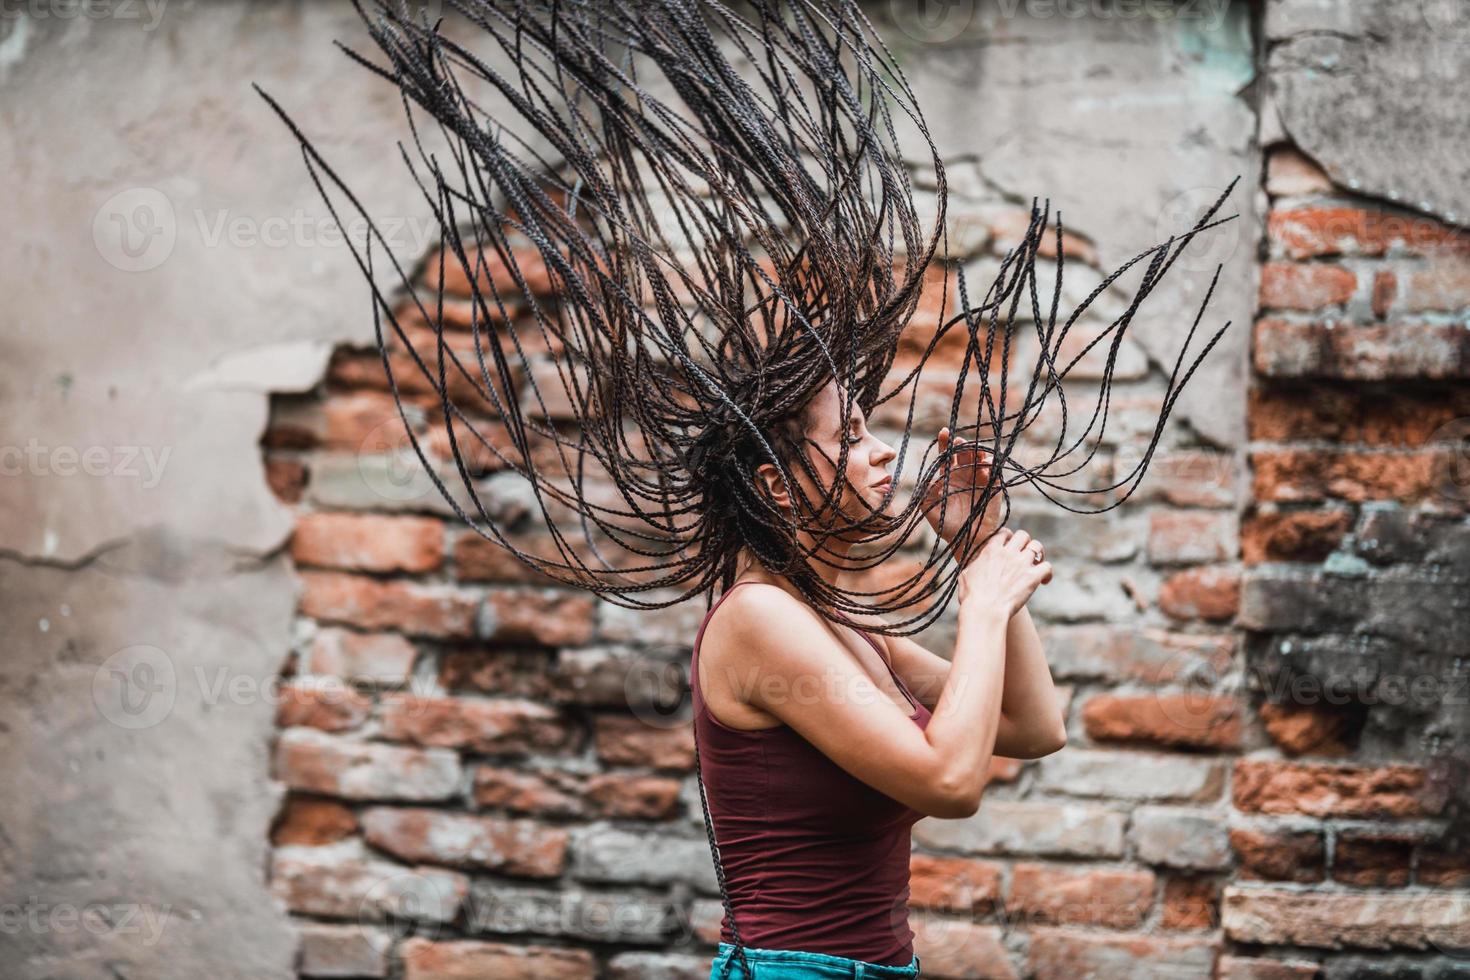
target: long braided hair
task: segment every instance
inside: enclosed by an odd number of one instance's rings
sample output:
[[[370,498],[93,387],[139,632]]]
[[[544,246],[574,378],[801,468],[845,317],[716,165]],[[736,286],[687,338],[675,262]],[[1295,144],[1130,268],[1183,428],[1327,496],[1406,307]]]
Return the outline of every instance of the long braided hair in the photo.
[[[398,148],[440,233],[420,287],[405,271],[357,197],[274,99],[257,88],[298,140],[311,178],[340,226],[333,188],[369,229],[364,245],[348,244],[369,286],[381,359],[416,457],[461,521],[544,575],[630,608],[657,609],[731,585],[744,551],[787,580],[823,615],[882,614],[873,632],[916,634],[943,613],[963,567],[985,542],[975,531],[993,498],[1024,482],[1069,511],[1098,514],[1121,504],[1140,482],[1180,390],[1229,325],[1220,326],[1181,374],[1180,368],[1221,272],[1217,268],[1175,363],[1149,447],[1132,471],[1103,486],[1063,486],[1093,458],[1105,430],[1115,357],[1135,313],[1195,236],[1210,228],[1233,184],[1189,228],[1125,262],[1059,320],[1063,268],[1068,256],[1060,214],[1033,200],[1028,224],[976,298],[948,242],[946,169],[900,64],[854,0],[542,0],[443,0],[449,24],[399,0],[353,1],[383,61],[342,46],[348,57],[397,88],[413,143]],[[953,395],[947,424],[992,454],[991,477],[949,541],[936,536],[915,574],[865,591],[821,569],[872,569],[910,540],[935,490],[942,522],[958,443],[917,460],[909,504],[852,516],[840,477],[827,485],[815,470],[799,421],[817,391],[837,379],[845,413],[893,402],[904,420],[893,487],[900,486],[925,369],[939,350]],[[1068,444],[1065,380],[1076,362],[1111,334],[1095,407],[1084,431]],[[433,394],[453,471],[431,460],[403,409],[401,383]],[[499,504],[511,492],[532,499],[553,547],[521,550]],[[1056,395],[1061,427],[1048,458],[1025,462],[1017,442]],[[696,775],[726,915],[748,973],[710,819],[696,744]],[[1068,333],[1088,311],[1108,325],[1068,362],[1060,352]],[[1034,328],[1034,366],[1022,385],[1009,374],[1025,323]],[[795,506],[778,508],[754,468],[775,464]],[[1091,511],[1062,502],[1052,492],[1111,495],[1114,501]],[[1037,279],[1037,257],[1056,256],[1050,302]],[[1111,319],[1091,309],[1103,292],[1128,299]],[[915,192],[912,168],[929,171],[932,194]],[[824,490],[810,498],[792,468]],[[468,305],[446,301],[446,289],[469,293]],[[380,282],[375,247],[392,269]],[[846,472],[846,440],[831,465]],[[1119,280],[1137,266],[1142,272],[1130,289]]]

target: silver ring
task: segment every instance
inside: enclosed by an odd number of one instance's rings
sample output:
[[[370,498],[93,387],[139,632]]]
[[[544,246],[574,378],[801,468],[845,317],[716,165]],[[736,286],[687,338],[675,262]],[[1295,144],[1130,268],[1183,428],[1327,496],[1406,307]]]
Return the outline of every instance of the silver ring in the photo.
[[[1043,555],[1041,551],[1032,547],[1031,550],[1033,557],[1033,564],[1040,564],[1043,560]]]

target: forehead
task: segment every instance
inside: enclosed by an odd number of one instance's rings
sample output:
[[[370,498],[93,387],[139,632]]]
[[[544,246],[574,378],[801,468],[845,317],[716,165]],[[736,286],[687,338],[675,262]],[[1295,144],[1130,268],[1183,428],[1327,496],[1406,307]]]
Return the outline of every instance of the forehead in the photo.
[[[810,418],[813,422],[840,430],[850,418],[863,418],[862,410],[855,400],[851,403],[847,420],[842,417],[843,401],[846,391],[834,381],[830,381],[814,396],[811,402]]]

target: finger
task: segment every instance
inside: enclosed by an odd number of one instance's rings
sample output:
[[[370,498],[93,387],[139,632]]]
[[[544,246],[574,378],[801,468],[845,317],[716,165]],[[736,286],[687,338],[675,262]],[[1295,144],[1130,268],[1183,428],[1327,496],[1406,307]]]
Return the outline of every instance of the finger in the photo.
[[[1031,539],[1030,533],[1023,529],[1017,529],[1014,535],[1008,543],[1018,551],[1023,550]]]

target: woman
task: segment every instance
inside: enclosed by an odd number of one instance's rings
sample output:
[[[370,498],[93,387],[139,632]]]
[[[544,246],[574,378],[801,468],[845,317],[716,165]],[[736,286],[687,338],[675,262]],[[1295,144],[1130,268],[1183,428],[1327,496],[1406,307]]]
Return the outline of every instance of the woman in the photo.
[[[959,578],[959,629],[953,660],[945,660],[905,637],[867,633],[858,622],[833,622],[815,611],[792,584],[745,553],[735,582],[708,611],[695,642],[691,674],[700,772],[727,911],[710,977],[755,975],[773,980],[844,976],[914,977],[920,970],[907,917],[911,825],[921,816],[964,817],[976,812],[992,754],[1036,759],[1065,745],[1065,728],[1050,674],[1025,604],[1036,587],[1052,579],[1042,544],[1023,531],[997,529]],[[818,449],[808,459],[830,481],[839,439],[849,441],[843,500],[855,523],[867,509],[892,508],[894,497],[885,467],[897,453],[869,430],[859,406],[843,421],[841,389],[834,381],[818,392],[798,419],[803,435]],[[796,506],[774,465],[765,462],[753,470],[782,508]],[[977,461],[956,471],[983,485],[989,468]],[[955,533],[957,520],[939,526],[935,507],[927,512],[942,537]],[[947,428],[938,435],[942,452],[950,441]]]

